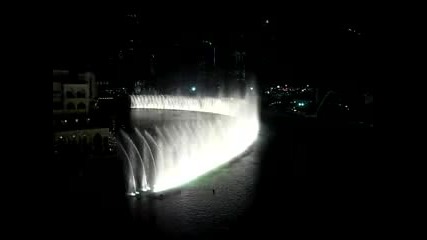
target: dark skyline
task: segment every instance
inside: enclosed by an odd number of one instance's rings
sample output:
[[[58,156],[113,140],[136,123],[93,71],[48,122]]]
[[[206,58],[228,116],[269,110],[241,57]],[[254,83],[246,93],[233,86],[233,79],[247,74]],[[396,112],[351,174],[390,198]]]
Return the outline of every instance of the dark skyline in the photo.
[[[142,67],[143,59],[152,54],[156,54],[164,69],[177,67],[181,64],[196,64],[198,60],[194,55],[203,40],[209,40],[216,46],[217,66],[228,68],[231,54],[236,50],[246,51],[246,66],[248,71],[253,71],[268,80],[282,74],[290,80],[302,80],[318,78],[333,80],[335,85],[341,83],[338,79],[361,79],[369,69],[369,33],[359,19],[344,18],[320,13],[300,12],[292,12],[292,9],[276,10],[272,7],[266,10],[258,10],[245,8],[234,10],[213,9],[178,11],[143,8],[127,8],[119,7],[106,9],[80,9],[68,12],[61,16],[54,34],[53,66],[102,71],[107,68],[108,63],[117,59],[120,52],[129,47],[129,39],[137,46],[134,55],[140,59],[135,63]],[[370,85],[365,76],[363,82],[358,85]]]

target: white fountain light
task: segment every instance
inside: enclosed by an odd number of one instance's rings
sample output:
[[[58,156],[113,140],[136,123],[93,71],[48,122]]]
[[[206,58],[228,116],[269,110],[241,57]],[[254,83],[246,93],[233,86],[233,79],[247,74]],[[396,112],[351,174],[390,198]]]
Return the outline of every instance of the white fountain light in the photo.
[[[123,151],[127,162],[128,192],[132,193],[138,191],[149,191],[151,186],[153,192],[159,192],[183,185],[231,160],[242,153],[256,140],[259,128],[258,110],[256,100],[253,96],[239,99],[225,98],[201,98],[155,95],[157,96],[131,96],[131,108],[162,109],[204,112],[225,115],[221,118],[212,117],[194,122],[188,122],[160,127],[155,127],[155,137],[146,131],[135,130],[135,134],[130,135],[123,132],[123,141],[119,143],[119,148]]]

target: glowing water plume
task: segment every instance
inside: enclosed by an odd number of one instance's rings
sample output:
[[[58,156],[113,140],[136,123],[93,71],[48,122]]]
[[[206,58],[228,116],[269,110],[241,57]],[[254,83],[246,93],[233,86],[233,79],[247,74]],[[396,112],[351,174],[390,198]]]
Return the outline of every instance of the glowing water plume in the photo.
[[[164,126],[155,126],[152,133],[135,128],[133,133],[122,132],[120,147],[125,153],[127,163],[128,189],[128,195],[135,195],[138,191],[146,191],[151,189],[155,192],[167,190],[184,184],[231,160],[242,153],[256,140],[259,128],[257,101],[255,97],[239,98],[200,98],[159,95],[148,96],[143,95],[139,96],[131,96],[131,107],[145,109],[159,109],[204,112],[212,114],[225,115],[219,118],[212,115],[206,114],[206,118],[200,119],[198,121],[182,122]]]
[[[214,113],[223,115],[236,116],[242,113],[253,113],[257,110],[256,99],[252,97],[242,98],[243,99],[233,98],[193,97],[166,95],[131,95],[131,108],[158,109],[173,110],[190,111]]]

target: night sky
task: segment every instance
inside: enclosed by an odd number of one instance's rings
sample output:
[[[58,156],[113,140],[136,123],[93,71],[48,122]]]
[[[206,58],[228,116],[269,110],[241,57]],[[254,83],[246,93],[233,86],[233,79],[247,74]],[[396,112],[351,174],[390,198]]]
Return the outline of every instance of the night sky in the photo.
[[[156,54],[162,62],[164,70],[182,63],[191,63],[196,61],[192,54],[202,40],[212,41],[217,46],[217,66],[227,68],[229,57],[234,50],[244,50],[247,55],[246,70],[255,72],[259,79],[267,81],[281,76],[292,81],[308,81],[316,84],[347,85],[342,79],[348,79],[349,87],[371,85],[371,81],[366,76],[370,65],[369,34],[361,12],[354,17],[355,7],[339,10],[320,11],[314,7],[309,10],[304,8],[295,9],[290,6],[231,7],[213,5],[192,9],[181,6],[178,10],[172,7],[165,9],[139,6],[131,8],[125,7],[117,7],[99,8],[95,7],[59,9],[54,15],[55,20],[53,38],[53,67],[89,68],[102,72],[117,55],[118,50],[125,48],[130,38],[141,46],[138,53],[144,55]],[[180,48],[178,61],[172,61],[174,50]],[[134,13],[136,18],[128,17]]]

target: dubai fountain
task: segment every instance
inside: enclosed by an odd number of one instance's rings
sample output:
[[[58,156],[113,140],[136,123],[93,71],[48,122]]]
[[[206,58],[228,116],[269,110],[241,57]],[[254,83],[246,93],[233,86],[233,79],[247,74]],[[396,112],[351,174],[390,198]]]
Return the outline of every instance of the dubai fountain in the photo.
[[[239,98],[169,96],[165,95],[130,95],[132,111],[155,109],[162,111],[170,110],[202,113],[203,117],[192,121],[175,121],[167,125],[155,124],[149,130],[140,127],[135,123],[131,132],[120,131],[118,149],[122,155],[125,163],[125,172],[128,195],[134,196],[146,191],[156,193],[161,192],[181,186],[232,160],[244,152],[257,139],[259,125],[257,97],[249,95]]]

